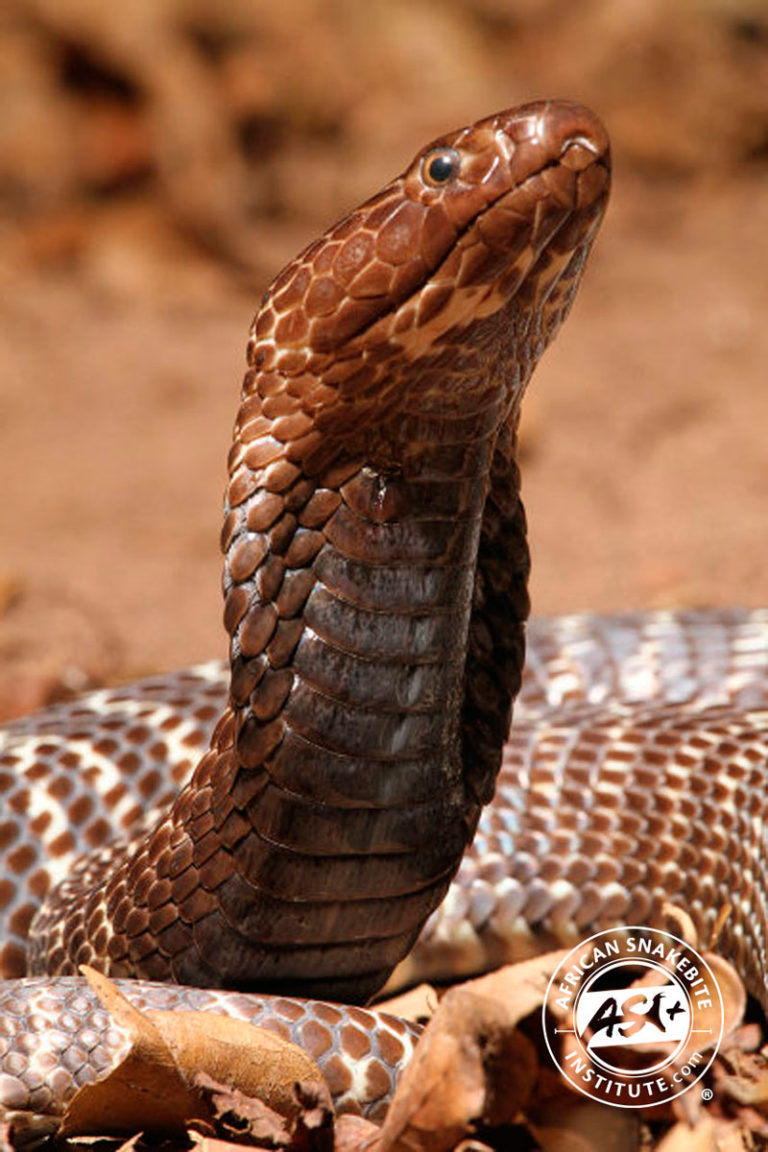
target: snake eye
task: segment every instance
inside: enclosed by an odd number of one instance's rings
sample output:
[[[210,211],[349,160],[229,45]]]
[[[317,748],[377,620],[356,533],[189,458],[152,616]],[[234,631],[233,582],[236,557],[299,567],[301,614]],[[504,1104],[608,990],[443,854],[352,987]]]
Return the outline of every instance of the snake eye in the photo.
[[[457,151],[449,147],[440,147],[431,151],[423,158],[421,169],[424,182],[433,187],[439,187],[445,185],[458,175],[461,159]]]

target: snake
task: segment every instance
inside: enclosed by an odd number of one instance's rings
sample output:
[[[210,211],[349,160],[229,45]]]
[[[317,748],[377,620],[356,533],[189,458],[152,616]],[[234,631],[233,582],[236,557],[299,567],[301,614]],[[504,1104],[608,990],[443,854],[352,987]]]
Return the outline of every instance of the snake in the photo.
[[[381,1118],[418,1039],[419,1028],[366,1006],[389,979],[450,979],[541,951],[615,923],[660,923],[670,902],[685,907],[702,938],[719,926],[718,946],[768,1007],[766,800],[768,769],[768,614],[760,608],[528,619],[529,554],[516,451],[522,398],[535,365],[566,317],[605,210],[610,182],[610,144],[600,120],[581,105],[550,99],[507,110],[441,137],[422,150],[403,173],[305,249],[268,287],[253,323],[228,466],[222,533],[224,612],[230,659],[86,695],[8,724],[0,735],[0,977],[0,1110],[59,1116],[76,1090],[114,1064],[129,1042],[78,974],[83,963],[107,973],[138,1006],[209,1009],[261,1024],[300,1044],[318,1061],[339,1108]]]

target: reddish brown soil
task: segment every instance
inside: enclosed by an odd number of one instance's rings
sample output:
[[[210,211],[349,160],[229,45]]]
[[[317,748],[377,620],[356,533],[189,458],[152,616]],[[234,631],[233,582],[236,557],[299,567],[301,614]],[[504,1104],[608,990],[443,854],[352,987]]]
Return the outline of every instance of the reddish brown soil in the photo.
[[[647,5],[642,20],[630,5],[557,3],[371,4],[364,22],[347,3],[325,21],[317,4],[297,1],[253,30],[246,6],[232,5],[229,30],[215,5],[176,3],[177,20],[159,31],[144,8],[146,55],[115,35],[104,6],[57,6],[36,0],[0,28],[0,80],[13,83],[16,102],[0,121],[0,188],[0,298],[0,704],[6,713],[24,710],[66,690],[223,654],[217,540],[224,465],[251,312],[269,277],[326,223],[391,176],[431,134],[497,107],[544,93],[589,99],[615,134],[617,167],[613,203],[572,317],[536,376],[525,414],[523,467],[534,554],[533,598],[536,612],[766,602],[767,506],[768,219],[768,28],[749,4],[700,6],[684,27],[665,24],[665,5]],[[354,50],[357,67],[344,71],[339,58]]]

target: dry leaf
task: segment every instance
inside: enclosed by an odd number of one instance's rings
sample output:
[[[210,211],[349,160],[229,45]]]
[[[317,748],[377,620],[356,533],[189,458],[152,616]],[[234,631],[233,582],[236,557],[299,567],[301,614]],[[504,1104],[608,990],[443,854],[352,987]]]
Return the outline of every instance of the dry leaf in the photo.
[[[337,1118],[335,1128],[335,1152],[369,1152],[379,1152],[378,1146],[375,1142],[380,1132],[379,1127],[371,1121],[359,1116],[344,1114]]]
[[[295,1085],[295,1093],[301,1109],[293,1122],[293,1147],[300,1152],[334,1152],[334,1110],[330,1092],[325,1082],[319,1083],[314,1082],[301,1082]]]
[[[58,1116],[27,1112],[16,1112],[0,1108],[0,1152],[10,1152],[27,1147],[34,1148],[44,1144],[47,1139],[54,1136],[59,1130],[60,1120]]]
[[[446,992],[398,1086],[382,1131],[380,1152],[397,1152],[402,1149],[436,1152],[452,1148],[462,1139],[471,1136],[478,1122],[491,1126],[512,1123],[529,1096],[539,1068],[530,1041],[516,1029],[516,1024],[542,1005],[550,978],[567,952],[557,951],[503,968]]]
[[[714,953],[704,952],[703,957],[713,973],[722,997],[723,1009],[723,1041],[727,1041],[736,1031],[741,1026],[747,1005],[747,996],[743,981],[734,967],[722,957]]]
[[[288,1152],[334,1152],[334,1111],[329,1089],[325,1083],[307,1082],[294,1085],[296,1112],[292,1118],[285,1118],[259,1099],[246,1096],[240,1091],[217,1083],[201,1072],[196,1079],[210,1100],[218,1132],[235,1142],[230,1147],[245,1143],[271,1149],[284,1149]]]
[[[633,1110],[613,1108],[581,1097],[569,1091],[567,1094],[561,1092],[535,1105],[529,1115],[530,1131],[543,1152],[601,1152],[605,1149],[632,1150],[639,1146],[639,1118]]]
[[[550,978],[568,954],[568,950],[558,950],[534,957],[524,961],[506,966],[472,981],[466,985],[479,994],[500,1001],[516,1023],[543,1006]]]
[[[723,1054],[722,1064],[732,1068],[732,1075],[718,1069],[716,1080],[719,1091],[739,1104],[768,1111],[768,1064],[765,1057],[760,1053],[739,1053],[732,1050]]]
[[[502,1002],[475,993],[473,983],[448,990],[418,1045],[414,1055],[402,1077],[382,1129],[380,1152],[443,1152],[453,1148],[464,1137],[471,1136],[477,1124],[494,1125],[511,1122],[528,1099],[538,1067],[531,1043],[515,1027],[519,1016]]]
[[[117,1151],[118,1152],[133,1152],[133,1151],[142,1138],[141,1133],[136,1133],[121,1143]]]
[[[197,1133],[191,1132],[190,1135],[194,1142],[197,1152],[242,1152],[242,1144],[214,1137],[206,1136],[201,1136],[197,1139]]]
[[[417,1023],[432,1018],[439,1002],[439,995],[433,986],[423,983],[400,994],[375,1004],[376,1010]]]
[[[765,1132],[762,1133],[763,1141],[759,1143],[753,1139],[751,1134],[747,1129],[736,1123],[721,1121],[717,1128],[717,1152],[752,1152],[764,1145]]]
[[[463,1140],[455,1147],[454,1152],[494,1152],[494,1149],[489,1145],[473,1138],[467,1140]]]
[[[217,1082],[204,1073],[198,1073],[195,1079],[197,1086],[201,1088],[209,1102],[219,1135],[227,1138],[216,1142],[226,1144],[230,1140],[238,1144],[246,1134],[254,1143],[262,1142],[278,1148],[287,1146],[290,1140],[290,1129],[287,1120],[261,1100],[245,1095],[237,1089]],[[200,1143],[213,1142],[210,1137],[204,1136]]]
[[[714,1121],[704,1114],[693,1127],[683,1122],[676,1123],[658,1144],[658,1152],[719,1152],[719,1142]]]
[[[325,1082],[316,1064],[299,1048],[270,1032],[239,1021],[203,1012],[142,1012],[132,1006],[106,976],[84,968],[83,972],[102,1003],[133,1040],[128,1055],[100,1081],[81,1088],[69,1104],[62,1123],[62,1134],[182,1130],[190,1119],[212,1121],[212,1109],[195,1078],[202,1072],[218,1082],[239,1089],[245,1096],[259,1098],[281,1115],[295,1116],[300,1108],[292,1087],[299,1081]]]

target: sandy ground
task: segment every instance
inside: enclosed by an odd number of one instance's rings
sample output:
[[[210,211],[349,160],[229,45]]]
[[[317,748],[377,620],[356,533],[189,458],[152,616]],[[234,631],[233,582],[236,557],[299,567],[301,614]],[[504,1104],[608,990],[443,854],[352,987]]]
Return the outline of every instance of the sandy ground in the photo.
[[[245,274],[176,233],[154,203],[162,183],[112,200],[94,197],[7,222],[0,234],[7,255],[0,276],[0,706],[10,715],[72,690],[226,654],[220,615],[218,533],[226,451],[236,406],[247,330],[261,287],[317,230],[392,175],[422,140],[405,120],[399,141],[389,125],[382,144],[369,130],[330,169],[349,177],[319,184],[311,213],[255,214],[259,256]],[[765,602],[768,559],[768,391],[764,378],[768,355],[768,181],[765,164],[697,165],[682,175],[641,163],[626,142],[618,110],[620,148],[611,208],[572,316],[535,376],[524,417],[523,473],[534,555],[533,600],[536,613]],[[444,114],[439,100],[421,117],[437,128],[454,126],[461,95],[452,90]],[[470,87],[465,101],[469,117],[483,111]]]

